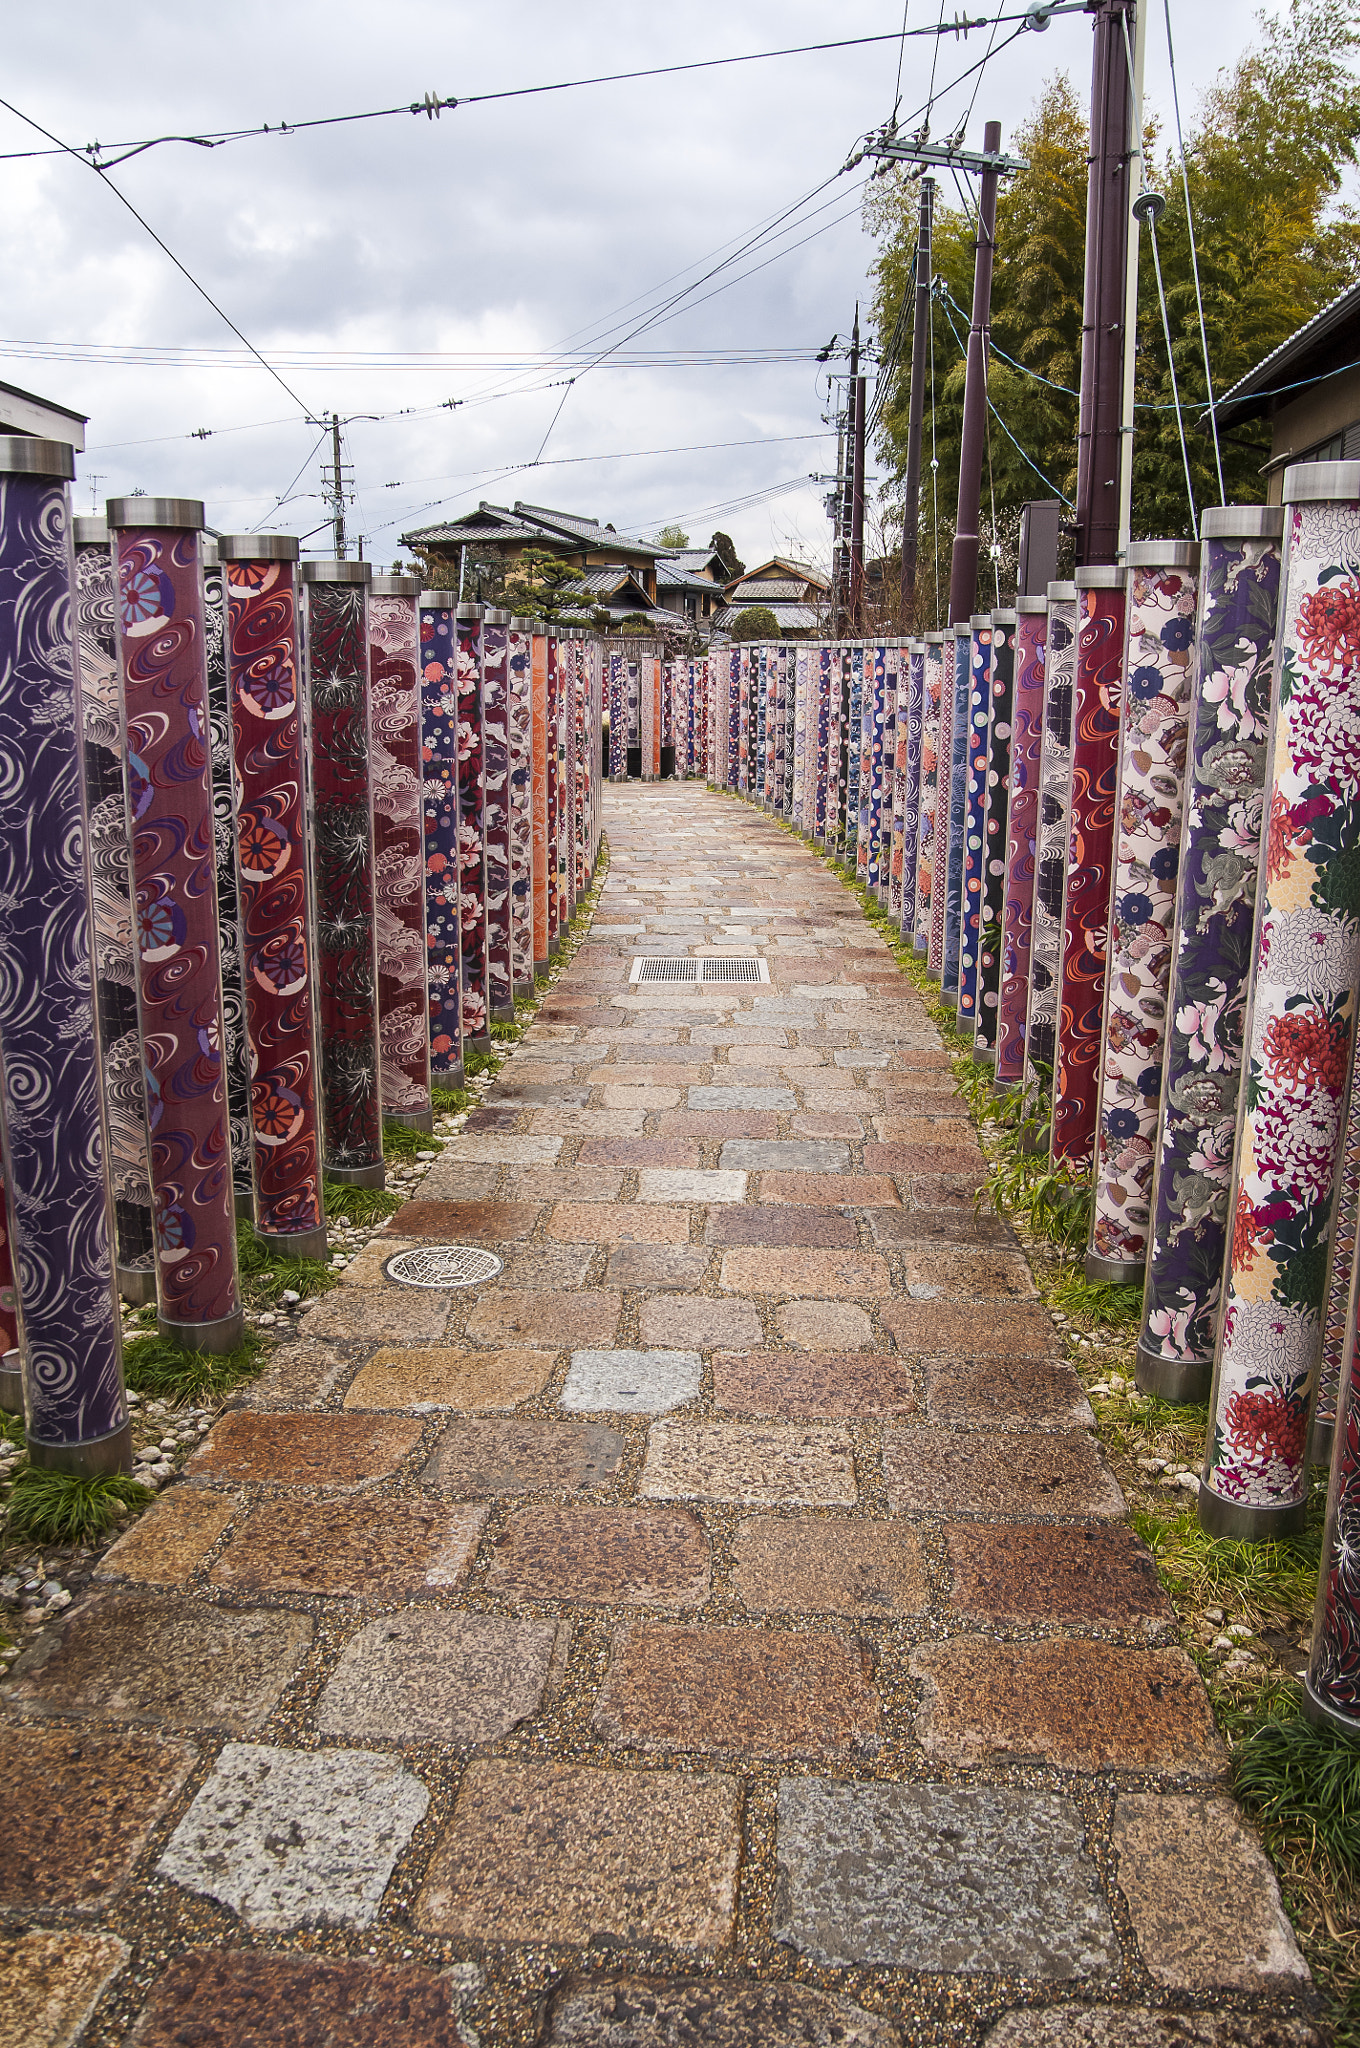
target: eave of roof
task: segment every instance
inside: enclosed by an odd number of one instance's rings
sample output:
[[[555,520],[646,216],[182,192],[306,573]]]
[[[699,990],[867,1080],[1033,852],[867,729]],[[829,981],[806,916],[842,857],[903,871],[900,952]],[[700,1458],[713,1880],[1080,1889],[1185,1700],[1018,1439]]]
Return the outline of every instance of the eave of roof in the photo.
[[[1277,388],[1294,381],[1291,372],[1305,371],[1310,358],[1343,333],[1349,324],[1355,324],[1353,356],[1360,358],[1360,282],[1347,287],[1257,364],[1215,403],[1214,412],[1220,426],[1256,417],[1267,411],[1272,397],[1288,395]],[[1346,364],[1323,374],[1336,374]]]

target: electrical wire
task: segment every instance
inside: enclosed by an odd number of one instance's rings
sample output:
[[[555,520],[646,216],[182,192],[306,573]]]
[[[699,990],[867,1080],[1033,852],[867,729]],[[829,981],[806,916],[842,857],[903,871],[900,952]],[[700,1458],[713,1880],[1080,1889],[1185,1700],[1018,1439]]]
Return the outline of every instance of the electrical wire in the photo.
[[[905,43],[907,35],[907,24],[910,0],[904,0],[901,33],[899,40],[897,69],[894,93],[894,106],[893,115],[894,121],[900,104],[902,68],[905,54]],[[935,47],[938,51],[938,37]]]
[[[934,294],[928,300],[929,360],[931,395],[931,469],[933,502],[934,608],[935,630],[940,628],[940,577],[938,475],[939,469],[936,440],[936,386],[934,308]]]
[[[1184,425],[1173,353],[1167,305],[1163,281],[1155,219],[1150,216],[1148,221],[1161,319],[1167,350],[1177,428],[1182,456],[1191,520],[1191,532],[1198,532],[1198,522]]]
[[[1194,221],[1188,178],[1188,163],[1182,128],[1170,12],[1170,0],[1164,0],[1165,27],[1178,146],[1189,237],[1192,270],[1206,382],[1206,388],[1220,503],[1226,503],[1226,497],[1216,416],[1210,356],[1200,278]]]

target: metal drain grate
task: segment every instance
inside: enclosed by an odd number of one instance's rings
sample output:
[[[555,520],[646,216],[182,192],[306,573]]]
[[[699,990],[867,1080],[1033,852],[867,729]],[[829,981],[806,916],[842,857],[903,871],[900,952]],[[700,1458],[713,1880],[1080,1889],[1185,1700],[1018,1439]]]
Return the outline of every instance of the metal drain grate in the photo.
[[[408,1286],[428,1288],[457,1288],[473,1286],[491,1279],[502,1271],[503,1263],[499,1256],[477,1247],[452,1244],[434,1244],[413,1249],[394,1255],[384,1263],[384,1272],[389,1279]]]
[[[745,956],[714,958],[668,957],[639,957],[634,958],[630,973],[630,984],[703,986],[734,983],[769,984],[768,964],[764,959]]]

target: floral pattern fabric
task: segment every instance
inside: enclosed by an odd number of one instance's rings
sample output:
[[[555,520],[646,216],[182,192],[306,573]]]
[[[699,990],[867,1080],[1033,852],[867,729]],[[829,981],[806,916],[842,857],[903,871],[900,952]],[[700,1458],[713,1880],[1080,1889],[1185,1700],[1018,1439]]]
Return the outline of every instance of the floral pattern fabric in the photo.
[[[981,1050],[993,1050],[996,1044],[1001,970],[1001,938],[1005,904],[1007,838],[1014,689],[1016,628],[1014,614],[999,612],[993,615],[990,703],[982,857],[981,923],[978,938],[977,1000],[975,1045]]]
[[[1024,1079],[1026,1019],[1031,959],[1031,937],[1039,823],[1039,802],[1043,733],[1047,626],[1044,612],[1024,612],[1018,617],[1014,661],[1014,688],[1002,936],[1001,975],[995,1071],[998,1087],[1019,1086]]]
[[[430,1110],[427,950],[425,924],[419,685],[419,632],[415,594],[370,592],[368,609],[378,1008],[383,1110],[417,1116]]]
[[[233,791],[231,719],[227,677],[225,586],[222,567],[217,561],[205,561],[203,579],[206,673],[208,696],[216,871],[223,1002],[223,1042],[234,1190],[238,1198],[249,1202],[252,1192],[250,1079],[248,1073]]]
[[[922,725],[919,787],[916,890],[913,930],[915,952],[928,958],[934,923],[936,884],[943,888],[944,868],[942,857],[947,847],[945,816],[940,813],[942,721],[946,699],[952,686],[952,675],[946,675],[946,647],[934,638],[925,642],[922,684]]]
[[[458,733],[457,624],[453,607],[421,607],[419,615],[421,702],[422,794],[430,1064],[434,1076],[456,1085],[463,1073],[458,807]]]
[[[967,766],[970,723],[969,704],[971,677],[971,633],[967,627],[952,636],[952,650],[946,642],[946,660],[953,663],[953,696],[942,719],[942,773],[947,763],[948,795],[946,810],[948,841],[944,877],[944,896],[939,905],[939,946],[937,952],[933,930],[930,970],[939,973],[944,992],[958,994],[960,957],[965,823],[967,802]]]
[[[1039,821],[1030,945],[1031,959],[1025,1042],[1027,1093],[1046,1096],[1056,1063],[1058,1002],[1062,968],[1062,926],[1071,794],[1072,721],[1075,684],[1078,608],[1075,592],[1071,597],[1050,598],[1047,617],[1044,721],[1039,786]]]
[[[972,625],[969,643],[970,674],[965,769],[966,803],[963,832],[962,892],[960,904],[957,1009],[958,1028],[971,1036],[975,1029],[985,856],[985,821],[991,706],[992,629],[990,620]]]
[[[531,635],[512,625],[508,634],[508,726],[511,913],[513,976],[517,991],[523,993],[533,978],[532,891],[533,887]]]

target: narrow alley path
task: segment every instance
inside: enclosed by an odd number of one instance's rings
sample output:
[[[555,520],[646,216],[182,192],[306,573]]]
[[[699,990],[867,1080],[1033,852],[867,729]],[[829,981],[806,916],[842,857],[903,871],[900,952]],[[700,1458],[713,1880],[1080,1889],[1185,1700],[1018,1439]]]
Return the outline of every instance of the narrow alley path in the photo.
[[[1304,2048],[1309,1987],[1261,1851],[1231,1802],[1207,1699],[1091,1431],[1089,1408],[1010,1231],[974,1208],[982,1158],[924,1006],[850,896],[807,848],[757,811],[689,784],[609,790],[610,872],[590,938],[447,1157],[204,1445],[0,1692],[6,1855],[21,1872],[27,1964],[50,1989],[43,2042],[229,2048],[268,2043],[666,2048],[937,2043],[1132,2048],[1171,2042]],[[393,1253],[447,1243],[490,1248],[504,1269],[469,1290],[397,1285],[382,1271]],[[769,981],[699,988],[629,983],[634,957],[699,953],[763,961]]]

